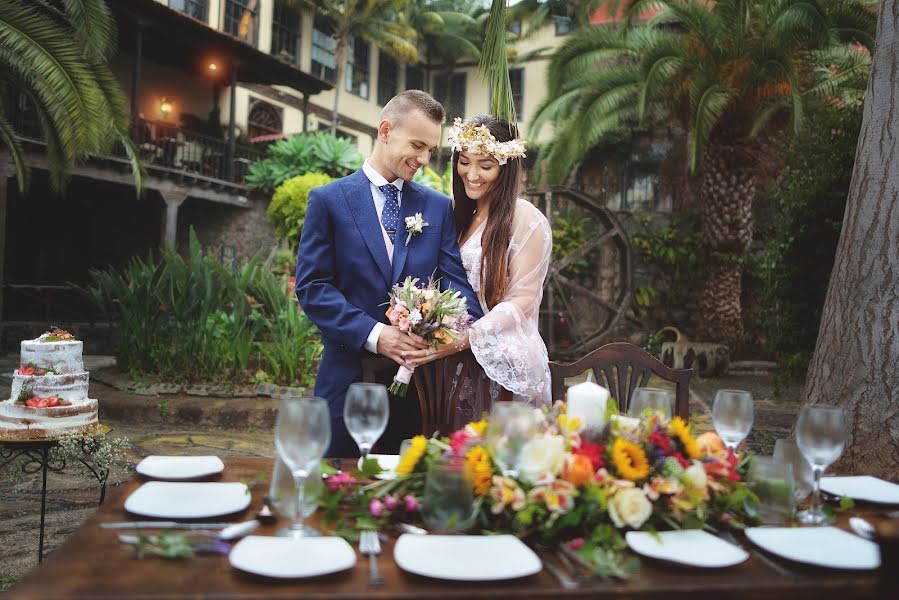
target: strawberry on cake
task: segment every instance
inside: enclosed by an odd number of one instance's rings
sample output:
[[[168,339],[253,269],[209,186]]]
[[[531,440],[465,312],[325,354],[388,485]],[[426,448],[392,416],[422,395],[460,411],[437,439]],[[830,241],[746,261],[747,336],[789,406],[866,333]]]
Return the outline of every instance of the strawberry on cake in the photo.
[[[82,356],[83,344],[66,331],[54,328],[35,339],[21,342],[21,365],[14,372],[10,399],[0,403],[0,438],[29,440],[61,436],[80,432],[98,423],[97,401],[88,397],[89,372],[84,371]]]

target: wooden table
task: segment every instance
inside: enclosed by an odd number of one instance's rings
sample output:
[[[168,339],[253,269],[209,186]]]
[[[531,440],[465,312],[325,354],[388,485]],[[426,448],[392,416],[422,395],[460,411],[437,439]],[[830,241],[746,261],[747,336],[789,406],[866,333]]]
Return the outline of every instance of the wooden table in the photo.
[[[170,561],[154,558],[137,560],[131,549],[117,542],[118,531],[99,529],[98,523],[134,519],[124,511],[123,502],[144,481],[138,475],[109,493],[108,501],[56,551],[7,593],[10,598],[248,598],[452,598],[463,599],[497,597],[528,598],[589,597],[673,599],[713,598],[717,600],[789,598],[841,599],[898,597],[893,590],[878,589],[879,579],[877,572],[849,572],[810,568],[784,563],[796,577],[782,576],[752,554],[748,561],[729,569],[707,571],[644,561],[639,576],[629,582],[605,582],[597,578],[582,584],[578,590],[565,590],[545,571],[529,578],[497,583],[466,583],[437,581],[408,574],[398,569],[392,558],[394,538],[385,544],[378,563],[387,585],[373,590],[367,586],[368,562],[362,555],[353,569],[336,575],[301,581],[279,581],[247,575],[231,568],[226,557],[203,555],[190,560]],[[225,459],[226,467],[220,481],[253,481],[261,471],[271,471],[272,459],[250,458]],[[234,522],[248,518],[259,508],[268,485],[254,486],[252,502],[246,513],[233,516]],[[258,530],[261,535],[270,534],[278,525]]]

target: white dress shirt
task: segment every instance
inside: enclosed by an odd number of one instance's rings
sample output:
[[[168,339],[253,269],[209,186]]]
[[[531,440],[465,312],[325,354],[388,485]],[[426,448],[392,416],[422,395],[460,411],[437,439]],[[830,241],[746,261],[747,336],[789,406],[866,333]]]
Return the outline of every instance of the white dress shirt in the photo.
[[[401,208],[402,202],[402,192],[404,182],[400,177],[390,183],[366,160],[362,166],[362,170],[369,180],[371,193],[374,203],[379,223],[380,223],[386,200],[379,187],[386,184],[391,183],[398,189],[398,204]],[[385,325],[379,321],[372,329],[369,334],[364,347],[370,352],[377,354],[377,343],[381,332]],[[392,265],[393,251],[393,245],[390,241],[382,224],[381,227],[389,259]]]

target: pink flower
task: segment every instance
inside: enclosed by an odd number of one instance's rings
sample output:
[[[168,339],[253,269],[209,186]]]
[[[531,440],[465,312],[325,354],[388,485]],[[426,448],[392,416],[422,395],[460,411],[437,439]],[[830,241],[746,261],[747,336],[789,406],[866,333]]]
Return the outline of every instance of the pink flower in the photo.
[[[410,328],[411,324],[410,319],[404,317],[399,320],[398,326],[402,332],[408,332]]]
[[[331,476],[326,480],[326,484],[330,492],[336,492],[342,487],[358,483],[358,480],[345,472],[340,472]]]
[[[377,499],[373,498],[369,505],[369,510],[370,514],[374,517],[379,517],[382,515],[384,508],[384,504]]]
[[[580,537],[571,540],[569,543],[569,547],[573,550],[578,550],[584,546],[585,542],[584,538]]]
[[[450,447],[453,453],[458,456],[463,454],[464,447],[468,442],[470,437],[468,433],[465,429],[461,429],[451,434],[450,439]]]
[[[419,509],[419,503],[416,498],[410,495],[407,495],[403,498],[405,510],[408,512],[417,512]]]
[[[383,498],[383,503],[386,508],[391,511],[396,510],[398,503],[397,499],[393,495],[388,495]]]

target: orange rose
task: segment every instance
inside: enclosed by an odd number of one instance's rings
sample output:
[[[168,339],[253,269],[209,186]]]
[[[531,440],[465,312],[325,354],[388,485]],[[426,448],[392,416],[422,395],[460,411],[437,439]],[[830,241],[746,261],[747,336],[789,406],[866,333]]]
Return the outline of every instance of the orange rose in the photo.
[[[588,482],[593,481],[594,477],[594,472],[591,460],[587,455],[569,455],[563,470],[563,479],[571,483],[577,487],[581,486]]]
[[[722,454],[726,455],[727,451],[725,446],[719,435],[713,431],[709,431],[700,435],[695,439],[699,447],[701,456],[718,456]]]

